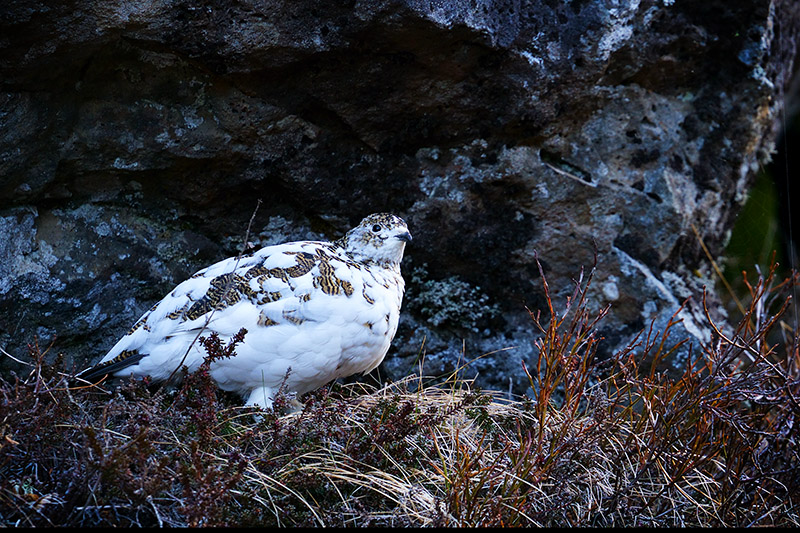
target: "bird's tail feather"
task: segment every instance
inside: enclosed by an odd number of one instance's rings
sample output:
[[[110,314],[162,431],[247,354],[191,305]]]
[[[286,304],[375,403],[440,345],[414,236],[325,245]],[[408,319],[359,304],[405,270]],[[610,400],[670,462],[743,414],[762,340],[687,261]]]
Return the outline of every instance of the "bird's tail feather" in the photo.
[[[124,351],[116,357],[110,360],[102,362],[79,373],[76,377],[88,381],[92,381],[98,378],[114,373],[127,367],[135,364],[146,355],[135,351]]]

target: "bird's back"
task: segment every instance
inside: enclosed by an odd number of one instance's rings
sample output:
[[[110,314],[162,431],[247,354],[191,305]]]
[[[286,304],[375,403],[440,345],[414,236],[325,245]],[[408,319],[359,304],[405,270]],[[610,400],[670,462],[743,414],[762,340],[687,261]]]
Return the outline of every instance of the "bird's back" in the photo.
[[[371,370],[383,359],[396,330],[404,285],[399,270],[363,265],[347,256],[341,248],[322,242],[302,242],[266,247],[248,257],[227,259],[201,270],[178,286],[142,316],[97,365],[82,375],[87,380],[102,374],[150,376],[156,381],[166,379],[184,364],[191,372],[200,365],[205,354],[197,338],[215,332],[226,342],[243,327],[247,331],[232,360],[219,360],[212,364],[212,375],[221,388],[246,393],[260,386],[279,387],[291,368],[286,387],[299,393],[312,390],[335,378]]]
[[[205,353],[197,339],[215,333],[226,343],[244,328],[247,334],[236,346],[236,356],[212,361],[209,373],[222,389],[238,392],[248,397],[248,404],[270,405],[272,395],[280,387],[300,393],[312,390],[333,379],[373,369],[382,361],[396,332],[404,287],[399,267],[405,244],[412,239],[403,220],[391,214],[372,214],[336,242],[304,241],[266,247],[248,256],[226,259],[199,271],[178,286],[142,316],[98,364],[79,375],[89,381],[108,374],[119,376],[150,376],[157,381],[168,379],[184,366],[193,371],[202,363]]]

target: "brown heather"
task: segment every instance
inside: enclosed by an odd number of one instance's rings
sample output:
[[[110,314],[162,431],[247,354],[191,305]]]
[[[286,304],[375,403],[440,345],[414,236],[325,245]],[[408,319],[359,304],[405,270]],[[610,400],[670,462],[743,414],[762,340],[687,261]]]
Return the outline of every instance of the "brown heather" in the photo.
[[[529,379],[533,397],[514,403],[453,376],[437,380],[419,375],[379,387],[335,384],[305,396],[300,410],[282,416],[289,400],[279,396],[275,411],[259,412],[237,406],[240,400],[216,389],[205,365],[172,390],[130,380],[110,393],[104,386],[80,387],[60,360],[34,344],[30,348],[30,374],[0,381],[0,520],[3,526],[241,526],[800,526],[800,468],[797,427],[800,410],[797,331],[782,321],[796,277],[777,284],[773,271],[749,287],[748,305],[737,329],[724,331],[707,316],[708,325],[716,332],[714,342],[695,351],[682,376],[671,376],[657,369],[679,346],[666,343],[676,319],[663,331],[646,330],[620,354],[596,362],[597,325],[610,310],[589,314],[586,297],[592,276],[577,281],[573,296],[558,309],[543,281],[549,309],[531,314],[539,360],[519,371]],[[233,355],[238,339],[225,346],[212,334],[202,341],[210,360]]]

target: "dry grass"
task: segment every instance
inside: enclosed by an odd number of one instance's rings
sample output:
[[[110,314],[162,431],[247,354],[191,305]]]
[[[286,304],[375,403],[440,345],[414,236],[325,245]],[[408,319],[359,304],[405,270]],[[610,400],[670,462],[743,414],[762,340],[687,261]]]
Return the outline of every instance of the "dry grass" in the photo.
[[[609,309],[590,315],[585,297],[591,277],[577,281],[572,299],[531,316],[540,356],[521,372],[528,377],[534,397],[512,403],[454,377],[439,384],[418,375],[374,389],[362,384],[334,385],[306,396],[301,411],[283,415],[237,407],[238,400],[216,390],[204,369],[186,377],[179,389],[163,390],[138,382],[125,383],[112,394],[100,388],[71,389],[58,361],[45,363],[47,351],[31,346],[31,374],[0,382],[0,519],[5,526],[275,525],[280,526],[707,526],[800,525],[800,488],[797,434],[800,359],[794,332],[780,322],[794,278],[779,284],[770,275],[751,286],[745,315],[736,329],[725,333],[708,319],[717,334],[714,342],[696,353],[696,361],[677,378],[660,371],[660,362],[672,353],[667,331],[648,330],[610,361],[595,361],[597,326]],[[223,356],[236,345],[224,347],[212,337],[205,342],[210,359]]]

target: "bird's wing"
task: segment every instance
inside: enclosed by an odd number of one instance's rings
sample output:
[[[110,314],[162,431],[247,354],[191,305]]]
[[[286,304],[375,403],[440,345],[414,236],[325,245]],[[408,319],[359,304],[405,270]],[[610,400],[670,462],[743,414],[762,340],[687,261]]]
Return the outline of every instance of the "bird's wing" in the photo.
[[[353,292],[352,285],[336,276],[344,261],[336,257],[334,247],[329,243],[308,241],[266,247],[247,257],[226,259],[199,271],[179,285],[143,315],[96,366],[89,369],[81,376],[95,376],[113,372],[135,364],[155,346],[179,335],[187,337],[207,328],[224,336],[233,335],[244,326],[266,326],[289,323],[298,324],[319,319],[314,307],[307,304],[315,293],[332,294]]]

